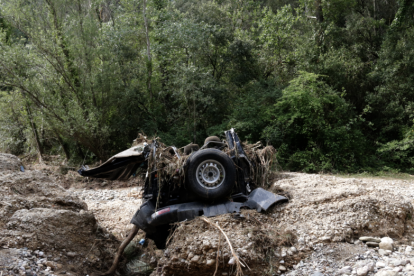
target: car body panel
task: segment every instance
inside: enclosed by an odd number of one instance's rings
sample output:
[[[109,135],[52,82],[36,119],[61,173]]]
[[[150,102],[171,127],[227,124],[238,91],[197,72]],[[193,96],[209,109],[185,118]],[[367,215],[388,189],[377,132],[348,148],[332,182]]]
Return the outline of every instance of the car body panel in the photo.
[[[125,180],[129,179],[132,174],[136,172],[136,171],[142,164],[146,159],[145,152],[146,142],[145,144],[141,144],[121,152],[115,155],[109,159],[101,165],[95,168],[90,169],[86,166],[82,166],[78,171],[79,174],[85,177],[89,177],[106,179],[111,180]]]
[[[261,188],[256,188],[249,196],[246,202],[234,202],[229,200],[216,203],[191,202],[172,205],[163,208],[155,209],[154,202],[150,201],[142,205],[141,209],[137,211],[130,223],[137,225],[139,228],[150,232],[155,231],[157,226],[163,225],[171,223],[192,220],[197,217],[203,215],[207,217],[212,217],[228,213],[239,213],[241,208],[255,209],[259,212],[268,210],[272,206],[277,203],[282,203],[289,200],[285,197],[274,194]]]

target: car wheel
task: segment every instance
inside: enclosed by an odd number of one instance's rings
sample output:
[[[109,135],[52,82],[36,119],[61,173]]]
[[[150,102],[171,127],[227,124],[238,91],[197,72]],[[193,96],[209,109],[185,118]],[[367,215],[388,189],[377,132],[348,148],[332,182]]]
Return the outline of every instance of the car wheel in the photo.
[[[206,143],[213,141],[217,142],[221,142],[220,138],[216,136],[210,136],[206,138],[204,144],[208,144]]]
[[[184,154],[187,155],[191,154],[191,153],[199,150],[199,145],[197,144],[192,144],[192,143],[184,147]]]
[[[187,171],[188,189],[201,199],[208,200],[214,200],[223,198],[231,194],[231,192],[235,183],[236,170],[233,161],[223,152],[216,149],[204,149],[194,154],[191,158]]]

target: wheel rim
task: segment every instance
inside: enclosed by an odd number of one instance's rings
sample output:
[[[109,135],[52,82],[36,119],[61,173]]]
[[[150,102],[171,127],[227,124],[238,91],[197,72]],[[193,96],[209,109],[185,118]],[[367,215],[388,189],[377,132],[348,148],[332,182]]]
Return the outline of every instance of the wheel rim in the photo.
[[[214,189],[222,185],[224,181],[225,177],[225,172],[224,168],[221,163],[215,160],[206,160],[201,163],[197,168],[197,180],[199,184],[203,187],[207,189]]]

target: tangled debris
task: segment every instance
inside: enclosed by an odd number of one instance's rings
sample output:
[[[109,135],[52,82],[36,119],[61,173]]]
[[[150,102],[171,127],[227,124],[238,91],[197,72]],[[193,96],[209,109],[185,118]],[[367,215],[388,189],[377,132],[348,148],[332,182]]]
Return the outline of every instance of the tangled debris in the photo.
[[[185,177],[185,171],[184,167],[190,155],[186,155],[183,151],[183,148],[177,149],[171,146],[167,146],[159,141],[159,138],[150,139],[146,139],[146,135],[138,134],[138,138],[133,141],[133,147],[144,143],[148,143],[152,140],[157,140],[158,147],[154,148],[149,156],[148,167],[151,168],[158,173],[158,179],[159,183],[168,182],[174,177],[174,184],[178,185],[182,184]],[[243,143],[243,148],[248,158],[254,165],[250,167],[251,171],[251,177],[253,181],[257,186],[268,187],[270,175],[276,175],[280,170],[275,155],[277,152],[273,146],[265,146],[260,142],[253,144]],[[230,157],[232,152],[229,148],[227,141],[222,142],[228,145],[222,150]]]

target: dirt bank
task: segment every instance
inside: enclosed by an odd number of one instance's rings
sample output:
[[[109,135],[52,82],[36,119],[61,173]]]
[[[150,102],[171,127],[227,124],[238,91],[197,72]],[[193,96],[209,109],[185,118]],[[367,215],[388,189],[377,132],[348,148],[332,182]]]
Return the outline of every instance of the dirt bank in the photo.
[[[40,258],[38,263],[23,262],[17,261],[6,265],[6,261],[0,264],[0,270],[4,271],[6,275],[38,273],[50,274],[62,272],[89,273],[95,270],[105,269],[108,265],[118,241],[104,229],[99,226],[94,216],[88,209],[87,204],[71,192],[65,190],[42,172],[33,170],[20,171],[19,161],[15,156],[0,154],[0,193],[2,197],[0,204],[0,249],[5,250],[24,249],[26,253]],[[56,263],[45,264],[52,261]]]

